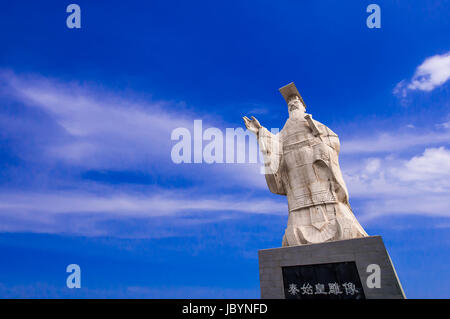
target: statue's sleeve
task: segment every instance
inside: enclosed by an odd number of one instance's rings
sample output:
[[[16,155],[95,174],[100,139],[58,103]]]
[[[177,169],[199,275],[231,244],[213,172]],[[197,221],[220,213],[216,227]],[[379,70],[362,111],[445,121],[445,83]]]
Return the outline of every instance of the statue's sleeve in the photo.
[[[280,137],[280,133],[276,134],[273,134],[263,127],[261,127],[258,132],[258,139],[261,153],[263,154],[264,162],[265,175],[266,181],[270,191],[273,193],[281,195],[287,195],[283,185],[281,177],[282,169],[282,143]]]

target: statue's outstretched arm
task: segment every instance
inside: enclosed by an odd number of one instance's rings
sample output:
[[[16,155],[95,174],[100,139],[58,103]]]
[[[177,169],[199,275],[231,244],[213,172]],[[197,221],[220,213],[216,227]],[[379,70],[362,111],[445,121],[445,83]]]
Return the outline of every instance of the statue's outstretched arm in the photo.
[[[266,181],[271,192],[282,195],[286,195],[281,179],[280,169],[282,161],[281,146],[281,142],[279,134],[274,134],[270,132],[260,124],[258,120],[253,115],[250,119],[244,115],[243,119],[248,130],[254,133],[257,137],[261,153],[263,153],[265,174]]]

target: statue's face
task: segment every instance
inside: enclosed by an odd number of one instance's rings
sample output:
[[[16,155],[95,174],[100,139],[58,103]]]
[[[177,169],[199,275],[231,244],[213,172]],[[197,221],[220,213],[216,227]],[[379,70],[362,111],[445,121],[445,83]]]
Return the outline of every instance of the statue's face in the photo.
[[[298,97],[296,97],[289,100],[288,105],[289,113],[290,113],[296,110],[300,110],[304,112],[305,112],[305,108]]]

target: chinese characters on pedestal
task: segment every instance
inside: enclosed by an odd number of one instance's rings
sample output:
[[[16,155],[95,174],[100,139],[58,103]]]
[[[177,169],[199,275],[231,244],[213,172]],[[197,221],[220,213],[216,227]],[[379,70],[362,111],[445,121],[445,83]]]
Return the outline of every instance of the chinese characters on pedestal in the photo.
[[[305,283],[299,287],[297,284],[293,283],[289,284],[288,292],[294,296],[298,294],[305,295],[338,295],[342,294],[349,295],[356,295],[359,291],[354,283],[350,282],[343,283],[341,286],[338,282],[326,283],[328,284],[318,283],[313,286],[309,283]]]

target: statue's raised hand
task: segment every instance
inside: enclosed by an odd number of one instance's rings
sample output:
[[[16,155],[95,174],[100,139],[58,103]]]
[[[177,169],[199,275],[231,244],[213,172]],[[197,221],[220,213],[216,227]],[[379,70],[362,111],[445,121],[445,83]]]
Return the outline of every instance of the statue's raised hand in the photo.
[[[256,134],[258,133],[259,129],[260,128],[262,127],[258,120],[253,116],[251,117],[252,119],[251,121],[248,117],[244,116],[243,119],[247,128],[247,129]]]

